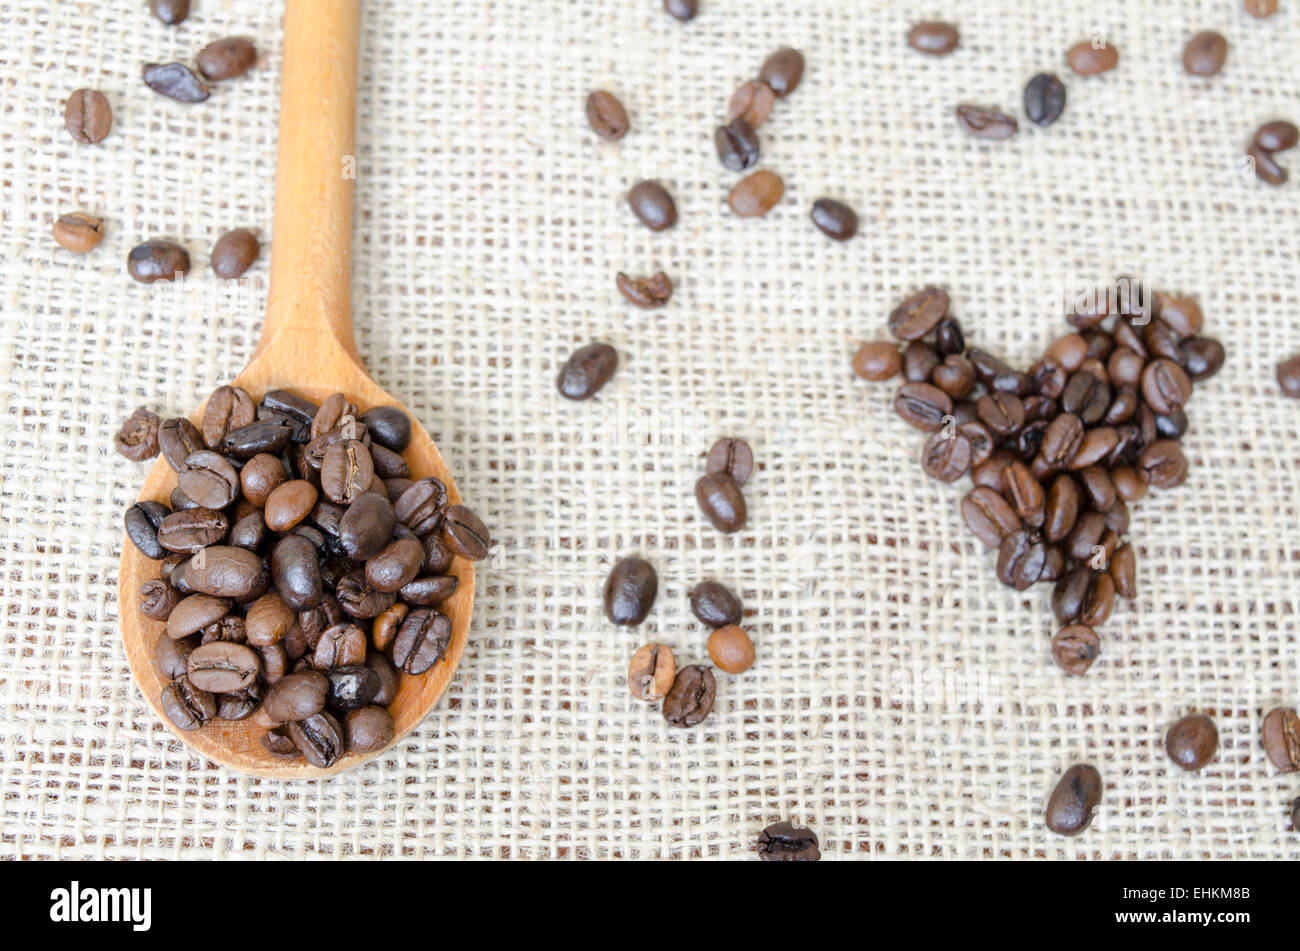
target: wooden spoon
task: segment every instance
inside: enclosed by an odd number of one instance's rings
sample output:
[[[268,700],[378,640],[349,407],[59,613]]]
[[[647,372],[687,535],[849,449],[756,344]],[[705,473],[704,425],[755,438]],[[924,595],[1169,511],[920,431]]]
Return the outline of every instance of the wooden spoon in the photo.
[[[261,341],[250,363],[234,381],[257,399],[268,390],[284,387],[318,403],[334,392],[343,392],[363,411],[379,405],[403,406],[368,377],[355,347],[350,310],[351,237],[353,222],[353,179],[347,164],[354,161],[356,90],[360,0],[287,0],[270,291]],[[131,670],[147,702],[177,736],[214,761],[241,772],[272,778],[316,778],[346,770],[384,752],[345,755],[327,770],[273,757],[260,743],[264,729],[251,721],[214,721],[195,731],[180,731],[163,713],[159,699],[167,683],[153,662],[155,643],[166,627],[141,615],[137,607],[140,584],[160,576],[159,563],[147,559],[124,537],[119,579],[119,606],[123,636]],[[443,659],[423,676],[404,675],[394,704],[395,743],[412,730],[442,696],[463,654],[475,590],[473,563],[458,557],[451,571],[460,578],[456,594],[438,608],[453,622],[452,638]],[[445,483],[450,504],[458,504],[460,496],[434,443],[412,415],[412,440],[404,454],[414,479],[432,476]],[[169,465],[160,458],[146,479],[139,498],[167,501],[178,480]],[[198,425],[203,407],[191,419]]]

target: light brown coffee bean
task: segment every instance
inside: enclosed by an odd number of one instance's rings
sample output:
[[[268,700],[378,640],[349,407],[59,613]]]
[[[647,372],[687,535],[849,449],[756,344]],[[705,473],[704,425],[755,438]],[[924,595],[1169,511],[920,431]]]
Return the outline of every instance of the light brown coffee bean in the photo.
[[[244,37],[227,37],[208,44],[196,55],[196,64],[201,74],[210,81],[223,81],[243,75],[255,65],[257,60],[257,52],[253,43]]]
[[[942,56],[952,52],[959,44],[959,33],[957,27],[949,23],[937,21],[926,21],[916,24],[911,30],[908,37],[908,45],[918,51],[935,56]]]
[[[159,435],[161,420],[157,415],[143,407],[139,407],[123,423],[114,440],[116,450],[125,457],[134,461],[143,461],[157,456],[160,451]]]
[[[623,297],[635,305],[644,309],[651,309],[664,306],[669,300],[673,292],[673,282],[664,272],[660,271],[650,277],[634,279],[621,272],[616,275],[616,286]]]
[[[744,218],[765,216],[780,200],[784,191],[784,184],[781,178],[770,170],[762,169],[746,177],[733,188],[728,197],[728,204],[736,216]]]
[[[69,251],[80,254],[88,253],[100,244],[104,235],[104,226],[102,220],[85,212],[71,212],[59,216],[52,228],[53,237],[60,246]]]
[[[626,135],[630,128],[630,122],[624,107],[617,97],[605,90],[595,90],[588,95],[585,106],[588,123],[594,132],[602,138],[611,141],[617,141]]]
[[[236,279],[242,276],[256,261],[260,253],[260,244],[254,231],[248,228],[239,228],[227,232],[221,236],[213,246],[210,260],[212,269],[217,276],[224,279]]]
[[[755,658],[754,647],[750,638],[743,628],[733,624],[717,628],[710,634],[707,645],[708,653],[716,666],[728,673],[739,674],[747,670],[753,665]]]
[[[757,129],[767,121],[771,114],[776,97],[772,90],[766,83],[758,81],[748,81],[738,88],[730,100],[727,112],[728,121],[742,117],[753,129]]]
[[[899,373],[902,363],[900,354],[896,345],[887,341],[878,341],[863,345],[853,357],[852,366],[855,373],[865,379],[877,382],[890,379]]]
[[[629,690],[634,698],[650,702],[662,700],[671,688],[676,675],[674,654],[668,646],[661,644],[649,644],[638,649],[634,654],[628,667],[627,678]]]
[[[310,481],[298,479],[284,482],[271,491],[265,502],[264,516],[267,527],[276,532],[287,532],[310,515],[318,500],[318,490]]]
[[[1103,41],[1098,41],[1096,46],[1091,39],[1074,44],[1067,52],[1067,61],[1071,69],[1076,73],[1083,76],[1093,76],[1112,70],[1118,65],[1119,53],[1115,47]]]
[[[74,140],[82,144],[97,144],[107,137],[112,128],[112,113],[107,99],[99,92],[89,89],[78,89],[70,95],[65,106],[65,126]]]

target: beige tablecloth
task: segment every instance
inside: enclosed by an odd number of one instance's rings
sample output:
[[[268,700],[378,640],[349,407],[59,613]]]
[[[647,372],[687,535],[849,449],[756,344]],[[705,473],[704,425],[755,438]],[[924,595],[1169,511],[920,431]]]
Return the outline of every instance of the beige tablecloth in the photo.
[[[139,1],[107,3],[0,0],[0,125],[4,226],[0,233],[0,855],[28,857],[747,857],[762,826],[789,817],[817,831],[826,857],[1300,857],[1288,815],[1300,778],[1276,775],[1257,741],[1263,711],[1300,701],[1296,614],[1300,585],[1300,404],[1279,397],[1272,368],[1300,345],[1300,182],[1273,189],[1240,174],[1245,142],[1262,120],[1300,117],[1300,4],[1255,21],[1233,0],[956,0],[922,5],[870,0],[706,0],[696,22],[674,22],[655,0],[366,0],[362,46],[354,304],[359,348],[379,383],[415,408],[498,543],[482,570],[470,645],[446,698],[416,732],[383,760],[321,784],[254,781],[214,767],[173,739],[137,695],[119,638],[115,581],[123,512],[146,470],[115,455],[111,436],[135,405],[187,412],[250,357],[265,301],[265,258],[242,287],[222,287],[205,267],[212,241],[231,226],[271,230],[282,3],[203,0],[180,29],[163,28]],[[1065,326],[1045,297],[1056,284],[1124,273],[1198,297],[1230,360],[1189,406],[1191,476],[1181,490],[1153,494],[1133,509],[1141,594],[1103,627],[1104,655],[1084,679],[1067,679],[1050,659],[1048,590],[1007,591],[956,513],[961,491],[919,477],[920,438],[892,414],[892,388],[855,380],[848,359],[904,294],[929,281],[946,284],[971,342],[1026,364]],[[625,688],[626,661],[641,642],[665,641],[684,663],[705,659],[705,629],[690,615],[685,592],[711,575],[743,595],[759,660],[744,676],[719,675],[717,707],[701,728],[675,731]],[[763,164],[785,176],[786,199],[763,221],[732,218],[710,134],[733,89],[783,43],[806,51],[804,83],[762,130]],[[236,33],[255,38],[265,65],[193,107],[158,98],[138,80],[142,61],[189,60],[206,41]],[[761,465],[748,488],[749,528],[725,537],[703,522],[691,493],[709,443],[724,433],[748,439]],[[952,106],[970,100],[1019,112],[1024,81],[1043,68],[1061,72],[1070,90],[1065,118],[1002,143],[979,143],[958,131]],[[658,565],[661,593],[649,621],[633,632],[606,623],[599,593],[612,563],[637,551]],[[1081,760],[1100,768],[1106,792],[1091,830],[1067,841],[1043,829],[1044,801],[1063,768]],[[621,370],[596,400],[575,405],[556,396],[556,367],[573,347],[596,338],[619,348]],[[200,266],[183,288],[139,286],[124,273],[128,248],[158,234],[183,239]],[[1213,714],[1223,739],[1217,760],[1196,775],[1173,768],[1161,748],[1166,726],[1192,709]],[[117,118],[101,147],[77,147],[63,130],[63,100],[81,85],[104,90]],[[681,222],[661,235],[636,225],[621,196],[640,177],[659,177],[676,195]],[[666,310],[637,312],[617,297],[614,274],[663,268],[678,285]],[[78,208],[105,216],[109,237],[83,259],[53,245],[52,218]],[[583,99],[596,86],[619,94],[634,126],[620,144],[601,143],[585,126]],[[961,24],[962,48],[946,60],[920,56],[903,42],[911,19],[942,15]],[[1067,74],[1064,49],[1099,30],[1122,51],[1119,70],[1092,80]],[[1233,44],[1221,76],[1193,80],[1180,67],[1184,40],[1213,27]],[[807,221],[811,201],[828,193],[855,205],[862,234],[841,247]]]

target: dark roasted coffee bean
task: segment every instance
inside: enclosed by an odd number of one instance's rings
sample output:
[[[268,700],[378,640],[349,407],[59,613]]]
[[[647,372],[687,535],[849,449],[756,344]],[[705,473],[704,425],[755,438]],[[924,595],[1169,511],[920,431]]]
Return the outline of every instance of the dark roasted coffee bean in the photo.
[[[711,669],[701,665],[684,667],[677,675],[663,702],[663,714],[669,725],[675,727],[691,727],[697,725],[707,717],[713,706],[716,694],[716,685]]]
[[[970,441],[960,430],[950,433],[944,429],[932,435],[922,451],[922,466],[925,472],[933,478],[945,483],[953,483],[969,470],[972,457]]]
[[[1104,520],[1106,528],[1117,534],[1123,534],[1128,531],[1130,519],[1127,504],[1118,498],[1109,510],[1104,513]]]
[[[398,672],[386,655],[377,650],[369,653],[365,664],[375,673],[379,686],[372,702],[383,707],[387,707],[395,701],[400,685],[400,677]]]
[[[720,160],[724,167],[732,171],[742,171],[755,165],[758,161],[760,153],[760,142],[754,130],[743,117],[735,117],[727,125],[716,127],[714,135],[715,147]]]
[[[374,477],[373,461],[366,446],[358,440],[349,440],[332,445],[323,458],[321,468],[321,491],[333,502],[343,505],[350,505],[363,493],[369,490]]]
[[[288,390],[277,389],[269,391],[263,396],[261,407],[267,412],[275,415],[287,417],[297,423],[310,425],[319,409],[316,404]]]
[[[447,509],[447,498],[445,486],[438,480],[430,477],[417,481],[394,502],[394,513],[398,522],[406,526],[418,536],[422,536],[438,528]]]
[[[99,92],[89,89],[78,89],[70,95],[65,106],[65,126],[74,140],[82,144],[97,144],[107,137],[112,128],[112,111],[107,99]]]
[[[749,81],[740,86],[733,95],[729,103],[727,114],[728,120],[742,116],[754,129],[761,127],[769,118],[775,102],[775,94],[765,82]]]
[[[734,186],[728,196],[728,204],[734,214],[743,218],[764,216],[779,202],[784,193],[784,184],[781,178],[769,170],[763,169],[752,173]]]
[[[1087,430],[1078,449],[1067,465],[1071,469],[1078,470],[1105,460],[1118,444],[1120,438],[1116,427],[1103,426]]]
[[[379,591],[368,583],[363,570],[358,569],[347,573],[337,581],[335,596],[343,610],[352,618],[374,618],[392,605],[396,599],[395,593]]]
[[[1093,572],[1090,576],[1087,591],[1078,618],[1081,623],[1094,627],[1101,625],[1108,619],[1113,609],[1115,594],[1115,585],[1108,572]]]
[[[606,616],[611,622],[621,625],[637,625],[645,619],[654,603],[658,588],[657,574],[653,566],[646,560],[636,557],[628,557],[617,562],[607,578],[604,588],[604,608]]]
[[[804,58],[799,51],[787,47],[779,50],[768,57],[761,67],[758,79],[770,87],[777,98],[783,98],[795,91],[801,80],[805,65]]]
[[[965,400],[972,392],[977,378],[973,367],[966,358],[958,354],[949,354],[941,365],[937,366],[931,374],[931,381],[955,400]]]
[[[1019,530],[1006,536],[1000,545],[997,566],[998,577],[1005,584],[1019,591],[1025,590],[1038,580],[1042,571],[1046,555],[1045,547],[1037,536],[1025,530]]]
[[[1294,123],[1284,120],[1276,120],[1263,124],[1255,133],[1253,144],[1259,148],[1268,152],[1286,151],[1300,144],[1300,131]]]
[[[198,507],[194,501],[188,498],[178,486],[171,491],[170,500],[173,510],[178,511],[182,511]]]
[[[1225,62],[1228,51],[1228,42],[1221,34],[1211,31],[1204,31],[1195,35],[1188,41],[1183,54],[1183,64],[1187,73],[1199,76],[1213,76],[1220,72]]]
[[[935,327],[936,341],[935,347],[940,357],[945,357],[955,354],[962,354],[965,350],[965,338],[961,327],[958,321],[951,317],[943,317]]]
[[[433,608],[421,607],[412,610],[402,622],[390,650],[390,659],[395,666],[409,674],[418,675],[428,670],[444,656],[451,639],[452,629],[450,619]]]
[[[394,507],[385,497],[372,492],[361,493],[337,521],[337,535],[341,549],[349,557],[358,561],[365,561],[372,558],[385,548],[392,538],[396,522]]]
[[[1193,771],[1201,769],[1213,759],[1217,751],[1219,740],[1218,732],[1213,720],[1204,714],[1192,714],[1182,718],[1172,725],[1165,738],[1165,748],[1171,760],[1184,770]]]
[[[142,583],[139,593],[139,607],[142,614],[153,620],[165,622],[181,599],[180,594],[166,581],[159,579],[153,579]]]
[[[1097,465],[1093,465],[1085,468],[1079,472],[1079,477],[1093,508],[1104,513],[1114,506],[1117,500],[1117,495],[1115,487],[1107,470]]]
[[[1077,560],[1085,561],[1091,557],[1093,549],[1098,543],[1106,527],[1105,516],[1101,513],[1089,511],[1079,515],[1072,530],[1065,540],[1065,548],[1067,555]]]
[[[470,509],[462,505],[454,505],[447,508],[442,520],[442,532],[443,540],[454,553],[471,561],[479,561],[487,556],[491,543],[489,531],[480,518]]]
[[[942,361],[934,348],[919,340],[914,340],[905,347],[901,356],[901,366],[904,378],[908,382],[928,383],[934,370]]]
[[[251,424],[255,421],[255,406],[249,394],[241,388],[222,385],[209,398],[205,406],[200,430],[207,448],[214,450],[219,449],[222,441],[229,431]]]
[[[345,712],[363,707],[371,703],[380,686],[379,678],[370,667],[362,665],[336,666],[326,673],[330,685],[326,700],[327,707],[333,712]]]
[[[1138,456],[1137,467],[1140,477],[1149,485],[1158,488],[1172,488],[1182,484],[1186,477],[1188,466],[1187,461],[1178,443],[1170,440],[1156,440]]]
[[[583,400],[594,396],[613,376],[617,367],[618,359],[616,350],[607,344],[593,343],[574,351],[560,371],[557,381],[557,387],[561,395],[573,400]]]
[[[242,690],[254,683],[261,670],[261,661],[257,653],[244,645],[222,641],[214,641],[195,648],[190,654],[188,662],[188,676],[191,683],[197,688],[213,693],[231,693]]]
[[[280,455],[288,447],[294,428],[292,421],[283,417],[258,420],[246,426],[229,431],[221,442],[220,451],[227,455],[246,460],[258,454]]]
[[[390,648],[396,636],[402,622],[410,610],[410,606],[399,601],[377,616],[374,620],[371,632],[371,640],[377,650],[386,651]]]
[[[213,42],[204,47],[196,56],[196,64],[201,74],[207,79],[213,81],[222,81],[237,77],[245,73],[255,65],[257,60],[257,52],[252,42],[242,37],[228,37]]]
[[[259,507],[264,506],[272,491],[287,479],[285,468],[277,456],[263,453],[256,455],[249,459],[240,471],[240,483],[243,496],[254,505]]]
[[[1061,407],[1067,413],[1076,414],[1086,425],[1097,422],[1103,417],[1110,402],[1110,388],[1107,382],[1085,369],[1081,369],[1070,376],[1061,397]]]
[[[142,76],[146,85],[159,94],[183,103],[197,103],[205,100],[211,95],[206,85],[186,66],[177,62],[167,64],[147,63],[142,70]]]
[[[1068,373],[1064,368],[1052,360],[1045,358],[1032,365],[1027,374],[1033,387],[1034,393],[1054,401],[1062,395],[1068,380]]]
[[[1114,391],[1111,403],[1101,421],[1106,426],[1117,426],[1133,418],[1139,405],[1139,398],[1137,390],[1133,385],[1125,383]]]
[[[1196,382],[1211,378],[1221,369],[1225,359],[1225,351],[1223,346],[1217,339],[1201,337],[1190,337],[1180,342],[1179,349],[1184,369],[1191,381]]]
[[[324,671],[334,668],[363,664],[366,657],[367,641],[365,632],[355,624],[345,622],[333,626],[324,631],[317,643],[311,658],[312,667]],[[340,596],[340,604],[344,603]]]
[[[1191,297],[1179,297],[1157,292],[1155,299],[1159,319],[1173,331],[1180,340],[1199,334],[1203,326],[1204,318],[1202,310],[1196,299]]]
[[[265,690],[260,680],[239,691],[216,695],[218,705],[217,712],[218,719],[233,721],[243,720],[251,716],[260,706]]]
[[[1061,629],[1054,637],[1052,643],[1053,660],[1068,674],[1074,676],[1083,676],[1100,654],[1100,639],[1092,628],[1082,624],[1072,624]]]
[[[1267,756],[1276,768],[1283,773],[1290,773],[1300,770],[1300,716],[1294,708],[1275,708],[1265,715],[1262,725],[1261,740]]]
[[[239,475],[223,455],[207,450],[201,450],[190,455],[178,473],[178,485],[187,497],[199,505],[212,509],[221,509],[233,502],[239,495],[240,483]]]
[[[974,137],[986,139],[1006,139],[1018,132],[1018,122],[1013,118],[991,107],[969,104],[960,104],[955,111],[960,127]]]
[[[1118,65],[1119,57],[1118,50],[1113,46],[1103,42],[1100,46],[1095,45],[1096,41],[1085,40],[1074,45],[1067,52],[1067,61],[1071,69],[1076,73],[1083,76],[1091,76],[1112,70]]]
[[[180,601],[173,609],[167,620],[167,633],[170,638],[177,639],[188,637],[221,620],[228,613],[230,605],[227,600],[204,594],[192,594]]]
[[[1055,584],[1051,597],[1051,607],[1059,623],[1068,624],[1078,619],[1083,612],[1088,597],[1091,580],[1091,574],[1087,568],[1077,567],[1065,573]]]
[[[699,620],[708,625],[715,628],[738,624],[743,620],[743,606],[741,600],[730,590],[715,580],[707,580],[697,585],[690,593],[690,603],[692,611]]]
[[[159,671],[165,679],[174,680],[184,676],[188,668],[188,658],[195,646],[192,638],[174,639],[164,633],[156,640],[154,659]]]
[[[1004,538],[1021,528],[1020,520],[998,491],[986,486],[978,486],[963,498],[961,505],[962,516],[967,526],[980,542],[991,548],[999,548]]]
[[[639,220],[653,231],[662,231],[677,223],[677,212],[674,201],[663,185],[656,181],[647,180],[639,183],[630,190],[627,197],[629,204]]]
[[[136,409],[120,428],[114,440],[116,450],[125,457],[134,461],[143,461],[157,456],[160,450],[159,441],[160,418],[145,408],[141,407]]]
[[[432,606],[440,604],[449,599],[458,590],[459,580],[456,576],[443,575],[418,577],[403,586],[398,592],[398,596],[407,603],[414,606]]]
[[[908,298],[891,312],[888,319],[888,325],[891,332],[900,339],[914,341],[926,336],[947,314],[950,301],[947,293],[939,288],[927,287]]]
[[[855,354],[852,363],[854,372],[864,379],[876,382],[887,380],[898,374],[902,366],[901,356],[896,346],[886,340],[863,345]],[[928,380],[928,371],[924,378]]]
[[[162,22],[167,25],[177,25],[188,17],[191,5],[190,0],[149,0],[149,7],[153,14]]]
[[[760,858],[764,862],[775,861],[785,862],[802,861],[818,861],[820,857],[819,844],[816,835],[809,830],[797,828],[788,822],[779,822],[764,829],[758,838],[757,846]]]
[[[1025,89],[1024,96],[1024,105],[1028,118],[1037,125],[1044,127],[1051,125],[1061,116],[1066,102],[1066,87],[1054,73],[1039,73],[1030,80]]]
[[[908,40],[909,46],[921,52],[936,56],[942,56],[952,52],[959,44],[959,35],[957,27],[949,23],[937,21],[926,21],[916,24],[909,33]]]
[[[1044,565],[1038,579],[1040,582],[1055,583],[1064,573],[1066,564],[1064,554],[1060,547],[1055,545],[1047,545],[1045,554]]]
[[[907,383],[900,388],[895,398],[894,405],[897,412],[905,421],[914,427],[929,432],[936,432],[943,426],[945,417],[951,414],[953,407],[951,398],[943,391],[927,383]]]
[[[630,123],[625,109],[617,97],[605,90],[597,90],[590,93],[586,100],[585,109],[588,122],[593,131],[602,138],[611,141],[618,141],[629,131]]]
[[[664,0],[664,9],[671,16],[681,21],[689,21],[699,14],[699,0]]]
[[[982,395],[977,402],[977,410],[981,421],[995,436],[1004,437],[1014,435],[1025,425],[1025,414],[1022,400],[1010,393],[995,392]]]
[[[1156,415],[1155,419],[1157,436],[1163,439],[1178,440],[1186,433],[1189,421],[1182,409],[1176,409],[1166,415]]]
[[[1178,333],[1161,319],[1155,318],[1148,323],[1143,331],[1143,340],[1150,360],[1154,361],[1158,358],[1163,358],[1175,364],[1179,364],[1181,359],[1181,352],[1179,346],[1181,339]]]
[[[1100,801],[1102,793],[1102,783],[1100,775],[1093,766],[1080,764],[1072,767],[1061,777],[1051,795],[1046,810],[1046,825],[1052,831],[1065,836],[1074,836],[1085,830],[1092,820],[1093,812]]]
[[[999,377],[1016,372],[1012,368],[987,352],[971,346],[965,354],[976,370],[981,382],[990,385]]]
[[[240,228],[226,232],[215,243],[211,252],[210,261],[213,272],[219,277],[225,279],[236,279],[242,276],[256,261],[260,253],[260,244],[253,229]]]
[[[858,218],[856,212],[846,204],[829,198],[820,198],[813,203],[811,217],[816,227],[829,237],[838,241],[850,240],[858,231]]]
[[[728,534],[743,529],[746,520],[747,509],[744,497],[739,487],[727,472],[717,472],[706,475],[697,481],[695,489],[696,500],[701,510],[718,530]]]
[[[271,561],[271,573],[277,592],[290,607],[300,611],[315,607],[322,601],[323,589],[318,553],[311,541],[301,536],[291,534],[279,541],[273,550]]]
[[[369,432],[374,443],[396,453],[402,453],[410,443],[412,430],[410,417],[399,408],[388,406],[374,407],[362,414],[359,418]]]
[[[259,555],[244,549],[231,546],[214,546],[203,549],[186,564],[185,573],[186,580],[195,590],[217,597],[227,597],[242,601],[259,596],[267,586],[267,574]]]
[[[142,283],[151,284],[161,280],[171,280],[180,274],[186,273],[190,268],[190,259],[185,249],[174,242],[156,239],[144,242],[132,248],[128,256],[128,271],[133,278]]]
[[[261,741],[262,745],[270,755],[277,759],[286,760],[295,760],[301,757],[297,747],[285,727],[278,727],[267,731],[262,737]]]
[[[152,500],[144,500],[131,506],[125,514],[124,521],[127,536],[141,553],[151,560],[160,560],[168,556],[169,552],[159,541],[158,532],[165,518],[171,514],[171,510],[163,503]]]
[[[205,507],[196,507],[167,515],[158,526],[157,534],[158,542],[170,552],[192,554],[206,547],[219,544],[226,539],[229,526],[227,516],[220,511]]]
[[[1028,422],[1016,437],[1015,446],[1022,459],[1031,460],[1037,458],[1043,435],[1048,425],[1047,421],[1040,420]]]
[[[1294,398],[1300,398],[1300,353],[1278,363],[1276,371],[1276,377],[1278,384],[1284,395]]]
[[[958,423],[957,431],[967,439],[971,448],[971,462],[972,466],[978,465],[990,458],[996,448],[992,434],[978,419]],[[973,404],[961,403],[954,407],[954,419],[960,419],[959,410],[964,406],[973,408]]]
[[[1008,450],[995,450],[993,454],[984,462],[973,468],[971,474],[972,481],[976,486],[989,487],[1000,494],[1003,486],[1003,473],[1006,467],[1015,459],[1015,455]]]
[[[289,734],[305,760],[311,765],[320,768],[327,768],[333,765],[342,753],[345,746],[342,731],[335,719],[329,713],[321,712],[301,720],[290,722],[288,727]]]
[[[1191,396],[1192,385],[1186,374],[1180,366],[1171,359],[1161,358],[1150,362],[1143,372],[1141,383],[1143,395],[1149,405],[1156,414],[1168,414],[1184,405]]]
[[[1257,177],[1268,184],[1279,186],[1287,182],[1289,175],[1288,171],[1277,163],[1272,153],[1262,149],[1253,143],[1247,151],[1247,155],[1251,162]]]
[[[1045,504],[1045,514],[1042,528],[1044,536],[1049,542],[1059,542],[1065,539],[1074,528],[1081,505],[1081,497],[1078,485],[1073,478],[1065,474],[1059,474],[1052,482],[1047,492]]]
[[[1128,600],[1136,597],[1136,554],[1131,544],[1124,544],[1118,548],[1110,561],[1109,570],[1117,593]]]
[[[352,753],[366,753],[375,752],[388,746],[394,738],[395,728],[391,714],[380,705],[371,705],[349,711],[343,719],[343,727],[346,738],[346,749]]]
[[[634,279],[621,272],[616,276],[616,286],[624,298],[635,305],[644,309],[651,309],[664,306],[670,300],[673,290],[672,280],[661,270],[650,277]]]
[[[1107,371],[1112,383],[1118,386],[1129,385],[1136,385],[1141,380],[1141,374],[1146,362],[1143,356],[1127,347],[1119,347],[1114,350],[1108,359],[1107,366]]]
[[[1045,512],[1045,494],[1042,486],[1021,461],[1015,461],[1010,464],[1004,472],[1004,494],[1019,518],[1028,525],[1038,528],[1042,526]]]
[[[1065,412],[1055,418],[1049,425],[1044,434],[1041,446],[1041,453],[1046,462],[1056,467],[1065,466],[1078,450],[1084,439],[1085,431],[1082,421],[1074,413]]]
[[[706,473],[725,472],[732,477],[737,486],[743,486],[748,480],[753,470],[753,454],[748,444],[740,439],[726,437],[716,441],[709,451],[706,460]]]
[[[388,592],[396,591],[416,578],[424,557],[424,546],[415,538],[405,538],[392,541],[388,546],[368,560],[365,565],[365,577],[368,584],[378,590]]]
[[[161,698],[161,707],[168,718],[177,728],[187,731],[197,729],[217,716],[217,703],[212,694],[193,685],[185,676],[167,685],[163,690]]]

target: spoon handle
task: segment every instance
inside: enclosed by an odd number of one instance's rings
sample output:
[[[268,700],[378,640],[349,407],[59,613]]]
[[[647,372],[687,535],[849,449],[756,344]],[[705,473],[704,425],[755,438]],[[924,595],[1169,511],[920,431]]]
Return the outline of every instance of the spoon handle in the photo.
[[[350,293],[355,164],[355,126],[360,0],[286,0],[274,221],[268,302],[258,354],[274,348],[285,354],[320,354],[329,348],[324,338],[332,339],[360,366],[353,335]]]

